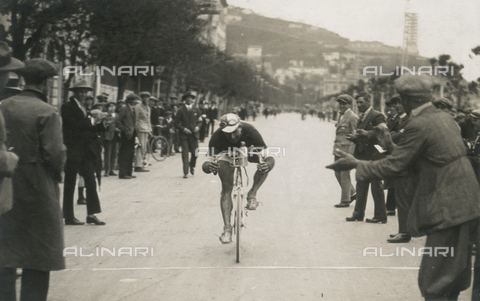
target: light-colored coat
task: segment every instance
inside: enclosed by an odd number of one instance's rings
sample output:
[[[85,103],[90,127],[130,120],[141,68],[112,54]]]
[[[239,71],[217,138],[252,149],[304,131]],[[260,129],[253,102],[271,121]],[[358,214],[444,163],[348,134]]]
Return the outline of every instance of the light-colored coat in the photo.
[[[334,149],[333,153],[335,154],[335,149],[339,149],[348,153],[353,154],[355,148],[355,144],[351,141],[347,139],[347,135],[354,135],[357,128],[358,119],[359,119],[357,115],[349,108],[339,119],[336,125],[336,135],[334,143]]]

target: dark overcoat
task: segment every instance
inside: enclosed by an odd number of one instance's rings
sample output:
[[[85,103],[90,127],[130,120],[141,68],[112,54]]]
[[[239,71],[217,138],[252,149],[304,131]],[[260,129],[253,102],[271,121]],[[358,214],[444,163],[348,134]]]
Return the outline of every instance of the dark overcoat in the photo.
[[[61,120],[56,108],[46,103],[46,97],[37,91],[27,90],[2,102],[1,107],[7,130],[7,146],[12,148],[19,158],[18,166],[13,175],[13,190],[14,200],[12,209],[0,217],[0,267],[25,268],[46,271],[65,269],[65,261],[63,255],[64,242],[63,235],[63,220],[59,199],[59,187],[58,183],[66,158],[66,149],[63,143]]]

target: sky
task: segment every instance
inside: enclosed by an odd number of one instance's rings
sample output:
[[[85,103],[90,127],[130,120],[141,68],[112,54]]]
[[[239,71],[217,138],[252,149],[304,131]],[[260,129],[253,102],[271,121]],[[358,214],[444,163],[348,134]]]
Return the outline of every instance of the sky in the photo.
[[[378,41],[391,46],[403,46],[404,13],[407,7],[406,0],[227,0],[228,5],[250,9],[257,14],[269,17],[304,23],[327,29],[353,41]],[[471,51],[473,47],[480,46],[480,0],[409,0],[408,10],[418,14],[418,48],[420,56],[429,57],[437,57],[442,54],[450,54],[453,61],[464,65],[463,76],[468,80],[475,80],[480,77],[480,56],[475,57]]]

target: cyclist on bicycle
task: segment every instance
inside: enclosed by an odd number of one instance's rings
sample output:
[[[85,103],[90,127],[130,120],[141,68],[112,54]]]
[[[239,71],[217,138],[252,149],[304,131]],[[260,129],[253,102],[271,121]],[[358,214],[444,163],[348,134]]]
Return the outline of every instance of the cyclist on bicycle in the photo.
[[[228,154],[233,152],[236,148],[240,149],[242,141],[249,147],[247,162],[258,163],[253,185],[247,196],[247,204],[246,208],[249,210],[255,210],[259,204],[256,198],[257,191],[266,179],[268,174],[273,168],[275,164],[275,160],[272,156],[267,156],[267,147],[260,134],[253,125],[242,121],[236,114],[226,114],[220,118],[220,128],[214,132],[209,143],[209,155],[211,158],[202,164],[202,168],[205,173],[218,173],[222,183],[221,202],[221,207],[224,224],[224,231],[219,240],[223,243],[230,243],[232,240],[232,229],[230,221],[233,204],[232,197],[234,168],[230,164],[231,160]],[[260,164],[259,155],[253,153],[260,153],[264,158]],[[219,158],[218,162],[214,162],[217,155]]]

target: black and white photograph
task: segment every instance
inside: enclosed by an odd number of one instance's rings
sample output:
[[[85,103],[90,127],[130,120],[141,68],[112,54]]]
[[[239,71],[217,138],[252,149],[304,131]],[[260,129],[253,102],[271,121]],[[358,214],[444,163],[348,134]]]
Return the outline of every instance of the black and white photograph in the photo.
[[[480,0],[0,0],[0,301],[47,301],[228,300],[249,301],[306,300],[419,300],[480,300],[480,43]]]

